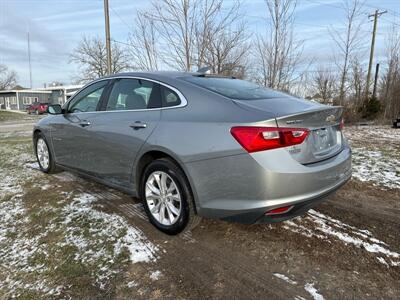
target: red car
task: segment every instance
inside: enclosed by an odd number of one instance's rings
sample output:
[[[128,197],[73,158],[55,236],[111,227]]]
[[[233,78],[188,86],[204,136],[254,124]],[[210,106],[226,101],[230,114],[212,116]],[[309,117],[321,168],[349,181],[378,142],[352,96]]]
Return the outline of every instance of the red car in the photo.
[[[26,111],[27,109],[28,114],[32,114],[33,113],[38,114],[42,114],[47,112],[48,105],[49,104],[45,103],[36,102],[32,104],[28,106],[27,105]]]

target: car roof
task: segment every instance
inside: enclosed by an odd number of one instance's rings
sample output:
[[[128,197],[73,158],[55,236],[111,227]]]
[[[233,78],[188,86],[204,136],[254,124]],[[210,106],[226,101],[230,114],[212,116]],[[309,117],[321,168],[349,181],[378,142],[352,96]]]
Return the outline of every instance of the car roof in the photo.
[[[110,75],[102,78],[115,78],[127,76],[137,77],[141,77],[162,81],[169,81],[177,79],[177,78],[191,76],[195,75],[199,75],[201,73],[191,72],[167,71],[151,71],[147,72],[126,72]]]

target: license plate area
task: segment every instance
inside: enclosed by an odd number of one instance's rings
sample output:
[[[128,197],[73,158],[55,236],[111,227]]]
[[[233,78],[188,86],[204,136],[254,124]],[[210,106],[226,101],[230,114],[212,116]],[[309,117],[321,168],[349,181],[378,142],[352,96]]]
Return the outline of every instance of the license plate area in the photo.
[[[313,143],[313,154],[316,156],[324,156],[330,154],[336,150],[341,148],[341,134],[339,129],[336,125],[318,129],[312,131]]]

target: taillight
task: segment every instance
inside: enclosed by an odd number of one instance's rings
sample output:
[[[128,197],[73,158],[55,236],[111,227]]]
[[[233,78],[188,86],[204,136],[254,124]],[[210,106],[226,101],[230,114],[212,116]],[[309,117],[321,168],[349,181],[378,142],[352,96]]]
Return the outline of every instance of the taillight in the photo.
[[[246,151],[250,152],[254,152],[273,149],[301,144],[306,138],[310,130],[301,128],[286,128],[264,127],[240,126],[231,128],[231,133],[235,139],[239,142]]]

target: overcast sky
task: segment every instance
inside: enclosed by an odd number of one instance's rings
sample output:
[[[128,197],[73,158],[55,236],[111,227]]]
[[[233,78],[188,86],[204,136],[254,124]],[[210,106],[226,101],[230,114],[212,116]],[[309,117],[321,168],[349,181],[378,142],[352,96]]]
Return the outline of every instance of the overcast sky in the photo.
[[[93,35],[104,36],[103,0],[0,0],[0,63],[4,64],[18,73],[19,83],[24,86],[29,86],[29,77],[27,39],[27,32],[30,32],[32,64],[33,87],[39,87],[56,80],[67,84],[73,81],[73,77],[77,70],[75,65],[69,63],[69,55],[83,35]],[[324,63],[332,56],[332,42],[327,30],[328,26],[339,26],[343,21],[343,11],[339,0],[299,0],[296,12],[296,23],[295,30],[297,37],[305,41],[305,55],[316,59]],[[114,40],[125,41],[134,23],[135,10],[150,7],[148,0],[110,0],[110,10],[111,35]],[[367,0],[365,19],[368,20],[367,12],[372,13],[375,8],[387,9],[388,13],[382,16],[379,20],[377,43],[377,61],[382,60],[388,32],[395,23],[400,31],[400,0]],[[242,10],[246,17],[250,33],[261,33],[265,30],[266,22],[266,9],[264,0],[245,0]],[[369,47],[372,22],[366,22],[362,29],[366,39],[365,50]],[[233,1],[225,0],[225,8],[229,7]]]

